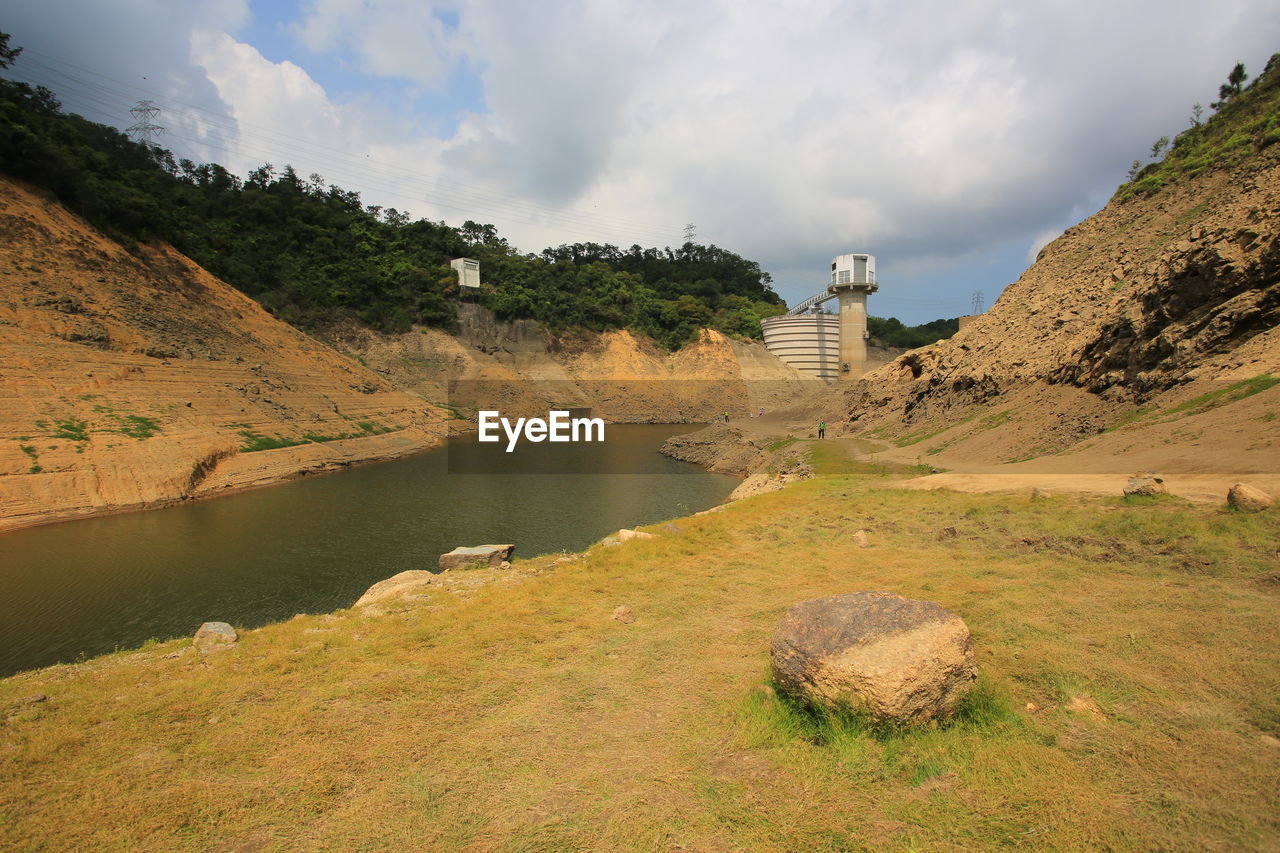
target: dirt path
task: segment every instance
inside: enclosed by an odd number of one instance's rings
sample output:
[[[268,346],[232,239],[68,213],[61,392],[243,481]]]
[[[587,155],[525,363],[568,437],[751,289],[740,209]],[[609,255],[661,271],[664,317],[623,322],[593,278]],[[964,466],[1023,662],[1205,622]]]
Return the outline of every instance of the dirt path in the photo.
[[[935,467],[946,468],[944,472],[894,482],[894,487],[915,490],[950,489],[965,493],[1018,492],[1039,488],[1050,493],[1121,495],[1129,475],[1141,469],[1160,470],[1158,454],[1135,454],[1120,458],[1104,454],[1082,452],[1069,458],[1049,457],[1009,465],[969,464],[957,453],[938,458]],[[1230,486],[1243,480],[1273,495],[1280,495],[1280,470],[1266,472],[1239,470],[1166,472],[1166,484],[1172,494],[1197,502],[1223,502]],[[818,420],[805,411],[787,410],[734,421],[730,424],[752,437],[815,437]],[[831,435],[829,430],[826,440],[841,446],[852,460],[913,465],[921,461],[918,447],[901,447],[848,435]]]

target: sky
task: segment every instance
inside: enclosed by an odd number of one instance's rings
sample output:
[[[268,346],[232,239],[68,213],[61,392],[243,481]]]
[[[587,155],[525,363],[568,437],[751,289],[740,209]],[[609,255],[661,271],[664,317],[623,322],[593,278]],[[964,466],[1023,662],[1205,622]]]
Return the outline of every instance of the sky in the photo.
[[[824,288],[833,256],[855,251],[876,255],[880,288],[868,310],[912,324],[969,313],[979,291],[987,308],[1055,235],[1103,207],[1135,159],[1146,159],[1155,140],[1186,128],[1195,102],[1207,108],[1236,61],[1256,76],[1280,45],[1280,0],[1022,0],[787,0],[271,0],[8,0],[0,25],[24,51],[7,76],[49,86],[68,110],[125,130],[137,120],[129,111],[145,98],[160,108],[158,143],[196,162],[218,162],[240,175],[269,162],[359,192],[364,203],[438,221],[491,223],[521,252],[574,242],[677,246],[692,223],[698,243],[713,243],[759,262],[791,305]]]

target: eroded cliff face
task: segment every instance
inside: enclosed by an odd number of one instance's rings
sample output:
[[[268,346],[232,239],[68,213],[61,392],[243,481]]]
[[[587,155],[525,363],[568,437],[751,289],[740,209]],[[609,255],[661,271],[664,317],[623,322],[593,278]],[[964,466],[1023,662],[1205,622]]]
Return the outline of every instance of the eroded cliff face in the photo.
[[[270,316],[251,300],[168,248],[142,248],[135,255],[103,237],[55,203],[15,183],[0,180],[0,530],[48,520],[166,503],[425,449],[443,440],[443,411],[391,386],[384,378]]]
[[[600,333],[579,332],[557,337],[531,321],[497,322],[488,311],[474,305],[462,305],[460,332],[455,336],[427,328],[389,337],[361,329],[335,330],[330,339],[335,346],[368,365],[394,385],[429,399],[448,403],[470,417],[479,401],[514,414],[545,413],[549,406],[582,406],[613,422],[697,422],[714,420],[726,411],[741,418],[764,407],[769,411],[812,399],[827,386],[785,365],[758,343],[735,340],[705,329],[698,340],[672,354],[625,330]],[[451,400],[449,381],[462,382],[454,388]]]
[[[514,415],[545,412],[552,406],[584,406],[614,422],[680,422],[710,420],[726,410],[738,415],[808,399],[823,386],[779,362],[758,344],[735,341],[710,331],[675,355],[627,332],[554,336],[533,322],[500,323],[478,306],[462,305],[459,336],[425,328],[391,337],[356,328],[329,334],[329,346],[272,317],[254,302],[168,247],[143,247],[131,254],[35,191],[0,179],[0,530],[66,518],[173,503],[427,449],[443,442],[449,430],[467,429],[475,409],[450,398],[450,380],[478,382],[463,393]]]
[[[1278,428],[1267,412],[1280,408],[1280,391],[1268,377],[1280,375],[1280,146],[1273,146],[1241,166],[1188,179],[1153,196],[1113,202],[1048,245],[1033,266],[1007,288],[993,308],[948,341],[907,353],[841,392],[827,411],[844,422],[846,431],[889,440],[923,455],[999,464],[1079,451],[1086,445],[1113,460],[1157,443],[1179,465],[1214,464],[1280,470]]]

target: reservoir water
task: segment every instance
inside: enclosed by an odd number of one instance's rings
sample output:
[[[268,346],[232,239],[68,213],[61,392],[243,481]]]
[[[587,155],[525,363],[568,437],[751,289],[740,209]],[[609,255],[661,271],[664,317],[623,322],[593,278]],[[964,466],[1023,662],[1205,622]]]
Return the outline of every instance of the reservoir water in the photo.
[[[619,528],[639,526],[698,511],[720,502],[739,481],[661,456],[656,450],[666,438],[697,426],[610,425],[606,444],[573,446],[576,473],[521,473],[548,469],[535,446],[500,473],[450,474],[479,449],[473,441],[456,441],[451,448],[225,497],[168,508],[50,525],[0,535],[0,675],[141,645],[147,639],[189,636],[204,621],[225,621],[242,628],[350,606],[373,583],[407,569],[435,569],[438,556],[458,545],[516,542],[516,557],[581,549]]]

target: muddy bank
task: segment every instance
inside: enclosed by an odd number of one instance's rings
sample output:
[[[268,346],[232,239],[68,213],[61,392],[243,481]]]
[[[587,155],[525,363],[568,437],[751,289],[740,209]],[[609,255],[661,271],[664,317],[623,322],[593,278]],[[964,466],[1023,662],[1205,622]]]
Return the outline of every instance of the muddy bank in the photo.
[[[788,483],[810,478],[814,475],[808,457],[808,444],[748,435],[741,429],[722,423],[714,423],[702,430],[675,436],[667,440],[659,450],[664,455],[700,466],[717,473],[723,473],[744,478],[742,483],[727,497],[726,502],[780,489]]]

